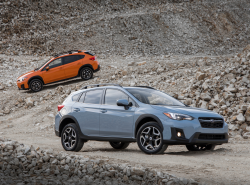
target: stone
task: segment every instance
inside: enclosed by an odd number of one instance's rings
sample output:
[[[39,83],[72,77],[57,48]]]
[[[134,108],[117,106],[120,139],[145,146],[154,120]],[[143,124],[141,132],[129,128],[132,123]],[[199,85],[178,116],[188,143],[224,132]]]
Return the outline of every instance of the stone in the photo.
[[[250,121],[250,105],[249,105],[245,113],[245,117],[246,121]]]
[[[196,79],[199,80],[199,81],[204,79],[205,77],[205,73],[197,72],[196,75]]]
[[[237,117],[237,120],[240,122],[244,122],[245,120],[245,118],[241,112]]]
[[[208,103],[206,101],[200,100],[199,104],[201,104],[200,107],[200,108],[207,109],[208,107]]]
[[[225,88],[225,91],[233,93],[236,93],[238,91],[237,88],[231,87],[227,87],[229,88]]]
[[[206,93],[201,93],[200,97],[202,97],[200,98],[206,101],[210,101],[211,99],[211,97]]]
[[[33,106],[34,104],[34,102],[32,98],[30,97],[28,97],[25,101],[27,106]]]

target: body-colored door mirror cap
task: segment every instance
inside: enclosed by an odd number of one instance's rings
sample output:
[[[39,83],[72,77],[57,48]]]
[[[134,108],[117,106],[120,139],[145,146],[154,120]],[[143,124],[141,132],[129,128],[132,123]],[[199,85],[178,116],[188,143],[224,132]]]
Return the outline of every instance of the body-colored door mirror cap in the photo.
[[[50,69],[48,65],[46,68],[46,72],[47,71]]]

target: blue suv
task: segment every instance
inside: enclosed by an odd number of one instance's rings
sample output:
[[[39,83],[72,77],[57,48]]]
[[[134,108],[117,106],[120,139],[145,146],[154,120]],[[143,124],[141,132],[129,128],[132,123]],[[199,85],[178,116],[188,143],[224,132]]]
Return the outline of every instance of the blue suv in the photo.
[[[153,88],[144,86],[132,87],[125,87],[115,84],[97,84],[87,86],[69,95],[62,105],[58,106],[58,113],[55,118],[55,134],[60,137],[63,148],[67,151],[80,151],[87,140],[108,141],[113,148],[118,149],[124,149],[128,147],[129,143],[136,142],[141,150],[147,154],[157,154],[162,153],[167,149],[168,145],[185,145],[189,151],[213,150],[215,146],[228,142],[228,126],[223,117],[216,113],[208,110],[197,108],[187,106],[169,95]]]

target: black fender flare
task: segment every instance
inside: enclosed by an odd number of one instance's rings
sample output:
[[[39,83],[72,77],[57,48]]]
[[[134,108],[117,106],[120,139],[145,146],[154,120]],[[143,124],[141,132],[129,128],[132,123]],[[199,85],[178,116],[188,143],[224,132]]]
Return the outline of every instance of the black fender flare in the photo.
[[[81,66],[78,72],[78,76],[80,76],[80,71],[85,67],[90,67],[93,71],[94,72],[93,66],[90,64],[86,64],[82,66]]]
[[[163,132],[164,128],[163,125],[160,119],[156,116],[152,114],[144,114],[140,115],[137,119],[135,123],[135,126],[134,135],[136,139],[137,130],[140,130],[139,129],[139,128],[137,129],[139,123],[141,123],[139,122],[145,118],[154,118],[152,119],[156,120],[156,122],[160,127],[162,130]]]
[[[43,84],[45,84],[42,77],[40,76],[35,76],[31,77],[28,81],[28,86],[33,79],[37,79],[41,80]]]
[[[59,123],[59,136],[61,136],[61,130],[62,132],[63,128],[61,128],[61,123],[66,119],[72,119],[76,125],[76,126],[80,133],[79,132],[81,138],[83,135],[82,131],[81,130],[78,122],[74,117],[69,115],[66,115],[62,117]]]

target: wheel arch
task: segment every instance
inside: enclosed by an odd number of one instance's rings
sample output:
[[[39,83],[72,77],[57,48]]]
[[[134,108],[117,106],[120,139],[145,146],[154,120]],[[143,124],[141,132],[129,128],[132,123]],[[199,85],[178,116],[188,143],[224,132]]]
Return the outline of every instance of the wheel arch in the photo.
[[[44,84],[45,84],[42,77],[40,76],[35,76],[31,77],[28,81],[28,86],[32,80],[37,79],[41,80],[44,86]]]
[[[159,125],[163,132],[163,128],[164,129],[161,121],[157,116],[150,114],[144,114],[140,116],[139,116],[135,123],[135,127],[134,136],[136,138],[137,133],[140,127],[146,123],[151,121],[155,122]]]
[[[61,119],[61,120],[59,124],[59,137],[61,137],[61,134],[63,129],[67,124],[71,123],[75,123],[77,128],[80,132],[80,135],[82,135],[79,125],[78,121],[72,116],[70,116],[66,115],[68,116],[63,116]]]
[[[80,76],[80,71],[85,67],[90,67],[94,72],[93,66],[90,64],[86,64],[82,66],[81,66],[78,72],[78,76]]]

